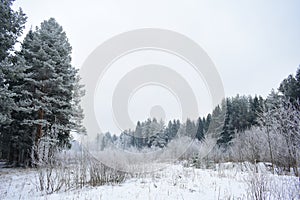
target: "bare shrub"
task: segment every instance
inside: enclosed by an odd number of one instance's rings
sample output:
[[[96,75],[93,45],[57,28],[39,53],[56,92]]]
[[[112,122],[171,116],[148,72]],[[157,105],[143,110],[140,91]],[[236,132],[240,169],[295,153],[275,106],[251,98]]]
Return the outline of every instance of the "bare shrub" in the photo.
[[[262,173],[250,173],[249,179],[245,182],[247,183],[249,192],[248,193],[248,198],[258,200],[263,200],[267,199],[269,190],[268,181],[267,176]]]
[[[80,151],[66,151],[56,152],[53,156],[49,158],[47,163],[43,162],[39,162],[37,166],[37,183],[38,181],[37,189],[42,192],[48,194],[62,190],[67,191],[67,190],[81,188],[88,185],[93,186],[97,186],[107,184],[118,184],[124,182],[127,176],[125,172],[121,172],[114,169],[106,166],[97,160],[86,151],[82,150]]]
[[[247,197],[250,199],[260,200],[271,199],[289,199],[293,200],[300,199],[300,195],[299,193],[300,187],[299,182],[297,177],[287,176],[278,176],[274,177],[274,175],[269,175],[262,173],[249,173],[249,177],[245,180],[248,186],[248,192]]]

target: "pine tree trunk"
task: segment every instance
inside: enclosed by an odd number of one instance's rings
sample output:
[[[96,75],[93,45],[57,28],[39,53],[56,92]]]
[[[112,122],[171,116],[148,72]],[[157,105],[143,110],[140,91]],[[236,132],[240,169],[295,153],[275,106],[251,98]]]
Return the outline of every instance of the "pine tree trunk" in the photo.
[[[42,124],[39,124],[37,129],[37,133],[35,139],[35,146],[36,148],[34,154],[34,158],[37,162],[39,160],[38,151],[38,145],[40,140],[42,136]],[[38,114],[38,118],[39,120],[43,120],[44,115],[44,111],[41,109],[39,109]]]

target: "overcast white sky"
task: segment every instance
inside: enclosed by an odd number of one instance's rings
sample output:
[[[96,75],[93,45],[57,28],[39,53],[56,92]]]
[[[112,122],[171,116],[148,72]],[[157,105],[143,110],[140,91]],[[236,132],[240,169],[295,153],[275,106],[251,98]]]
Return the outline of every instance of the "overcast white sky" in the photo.
[[[140,28],[160,28],[172,30],[185,35],[198,43],[208,54],[214,62],[223,81],[226,96],[233,96],[237,94],[257,94],[266,96],[272,88],[277,88],[282,79],[288,75],[295,72],[300,62],[300,1],[296,0],[257,0],[247,1],[233,0],[227,1],[205,0],[153,0],[149,1],[141,0],[88,0],[84,1],[70,0],[16,0],[13,7],[21,7],[28,17],[25,34],[31,27],[39,25],[43,20],[53,17],[63,26],[73,48],[73,64],[80,67],[91,52],[104,41],[123,32]]]
[[[73,49],[73,62],[76,66],[80,66],[89,54],[93,50],[105,40],[120,33],[134,29],[149,27],[170,29],[188,36],[204,48],[215,63],[222,78],[227,96],[238,94],[256,94],[267,95],[271,88],[277,87],[281,80],[289,74],[294,73],[300,62],[300,1],[296,0],[266,0],[242,1],[234,0],[228,1],[206,0],[187,0],[183,1],[169,0],[162,1],[158,0],[145,1],[137,0],[88,0],[84,1],[70,0],[16,0],[13,6],[22,8],[28,17],[26,32],[31,26],[38,26],[43,20],[53,17],[62,25],[68,36]]]

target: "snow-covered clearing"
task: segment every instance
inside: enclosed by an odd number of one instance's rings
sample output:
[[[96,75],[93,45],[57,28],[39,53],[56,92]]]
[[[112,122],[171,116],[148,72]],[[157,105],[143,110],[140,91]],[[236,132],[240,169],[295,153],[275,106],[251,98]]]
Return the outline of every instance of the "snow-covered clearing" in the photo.
[[[38,179],[37,172],[32,169],[16,169],[0,168],[0,199],[91,199],[175,199],[206,199],[255,199],[254,192],[264,191],[263,195],[269,199],[299,199],[299,182],[298,178],[290,176],[281,176],[273,175],[267,172],[263,164],[258,165],[257,170],[263,173],[258,174],[251,172],[251,165],[247,163],[238,164],[226,163],[211,169],[196,169],[192,167],[185,167],[181,164],[169,164],[164,168],[153,173],[143,174],[138,177],[127,179],[124,183],[117,185],[107,185],[95,187],[85,187],[81,189],[77,189],[65,191],[61,191],[51,194],[44,194],[38,190]]]

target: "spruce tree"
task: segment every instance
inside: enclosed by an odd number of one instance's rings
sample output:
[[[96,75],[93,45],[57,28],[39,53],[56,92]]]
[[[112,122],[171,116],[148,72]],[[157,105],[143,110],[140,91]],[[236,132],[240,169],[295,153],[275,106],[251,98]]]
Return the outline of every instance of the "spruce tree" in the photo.
[[[224,125],[221,132],[220,137],[217,142],[219,146],[227,146],[228,144],[232,139],[234,135],[233,114],[232,102],[230,98],[227,98],[226,101],[226,113],[225,118]]]
[[[205,137],[204,132],[204,125],[202,120],[201,117],[199,117],[197,123],[198,124],[197,127],[196,137],[199,141],[203,141]]]

